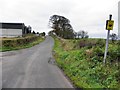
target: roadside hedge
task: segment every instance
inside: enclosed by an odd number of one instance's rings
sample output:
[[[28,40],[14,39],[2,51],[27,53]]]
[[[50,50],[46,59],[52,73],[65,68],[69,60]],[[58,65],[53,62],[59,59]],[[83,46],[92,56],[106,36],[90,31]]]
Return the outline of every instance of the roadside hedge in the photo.
[[[36,36],[31,36],[33,37],[26,37],[22,38],[10,39],[2,40],[2,47],[13,47],[27,44],[32,42],[38,39],[40,37]]]

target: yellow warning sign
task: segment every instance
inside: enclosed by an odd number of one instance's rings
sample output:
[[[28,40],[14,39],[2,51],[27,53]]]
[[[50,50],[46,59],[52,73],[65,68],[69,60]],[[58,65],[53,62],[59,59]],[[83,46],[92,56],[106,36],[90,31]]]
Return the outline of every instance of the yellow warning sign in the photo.
[[[113,30],[114,21],[112,20],[107,20],[106,27],[107,30]]]

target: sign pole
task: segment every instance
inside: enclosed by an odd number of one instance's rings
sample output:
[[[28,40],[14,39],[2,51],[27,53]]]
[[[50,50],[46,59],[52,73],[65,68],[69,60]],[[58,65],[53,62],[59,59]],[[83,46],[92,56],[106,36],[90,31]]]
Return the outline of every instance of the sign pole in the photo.
[[[108,30],[106,42],[106,46],[105,50],[103,63],[105,64],[106,63],[106,59],[108,50],[109,39],[110,35],[110,30]],[[112,15],[110,15],[109,18],[109,20],[112,20]]]

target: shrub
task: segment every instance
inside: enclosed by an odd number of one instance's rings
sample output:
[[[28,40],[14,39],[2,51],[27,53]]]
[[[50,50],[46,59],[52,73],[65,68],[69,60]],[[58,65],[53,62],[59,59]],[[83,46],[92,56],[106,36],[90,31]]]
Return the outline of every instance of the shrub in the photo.
[[[95,46],[94,53],[95,55],[100,56],[104,56],[104,53],[102,49],[98,46],[96,48]]]
[[[85,51],[86,56],[90,57],[88,58],[93,57],[93,49],[89,49]]]
[[[101,46],[101,48],[105,46],[105,40],[101,39],[98,39],[96,43],[100,48]]]
[[[38,37],[36,36],[32,36],[34,37],[27,37],[23,38],[11,39],[2,40],[2,46],[8,47],[12,47],[22,45],[26,45],[24,44],[30,43],[38,39]]]
[[[34,36],[34,38],[31,36],[27,37],[17,38],[9,38],[1,40],[3,44],[2,45],[0,49],[0,51],[4,52],[5,51],[17,50],[31,47],[37,44],[38,44],[44,40],[46,38],[37,37],[39,36]]]
[[[69,41],[68,43],[67,39],[64,43],[66,43],[66,45],[70,44],[72,42],[76,44],[73,46],[79,46],[79,50],[77,47],[78,50],[74,50],[64,51],[64,49],[65,48],[60,46],[63,46],[59,44],[62,44],[58,42],[60,42],[57,38],[55,41],[55,46],[57,46],[53,49],[57,52],[55,56],[56,56],[56,60],[59,65],[64,71],[69,78],[71,79],[75,86],[79,87],[80,88],[119,88],[120,86],[120,67],[115,67],[117,66],[113,63],[112,62],[112,67],[110,64],[106,63],[105,67],[103,63],[104,49],[105,49],[104,46],[105,40],[100,40],[100,41],[96,39],[88,39],[90,40],[81,39],[79,40],[75,43],[75,41]],[[109,52],[110,58],[112,59],[114,58],[115,60],[117,55],[118,57],[120,54],[120,49],[117,48],[116,45],[110,44],[109,47],[110,47]],[[62,49],[60,48],[64,48]],[[117,53],[119,54],[116,54]],[[114,55],[115,53],[115,56]]]

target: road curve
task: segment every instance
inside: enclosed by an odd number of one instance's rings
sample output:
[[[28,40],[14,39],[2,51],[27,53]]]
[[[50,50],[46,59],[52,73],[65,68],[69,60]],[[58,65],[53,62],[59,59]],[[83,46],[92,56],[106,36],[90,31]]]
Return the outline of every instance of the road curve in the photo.
[[[51,62],[53,58],[52,57],[52,48],[54,44],[54,41],[52,37],[48,36],[47,36],[44,42],[41,43],[31,48],[19,50],[15,51],[3,52],[1,58],[2,56],[2,88],[73,88],[69,81],[67,80],[59,68]]]

